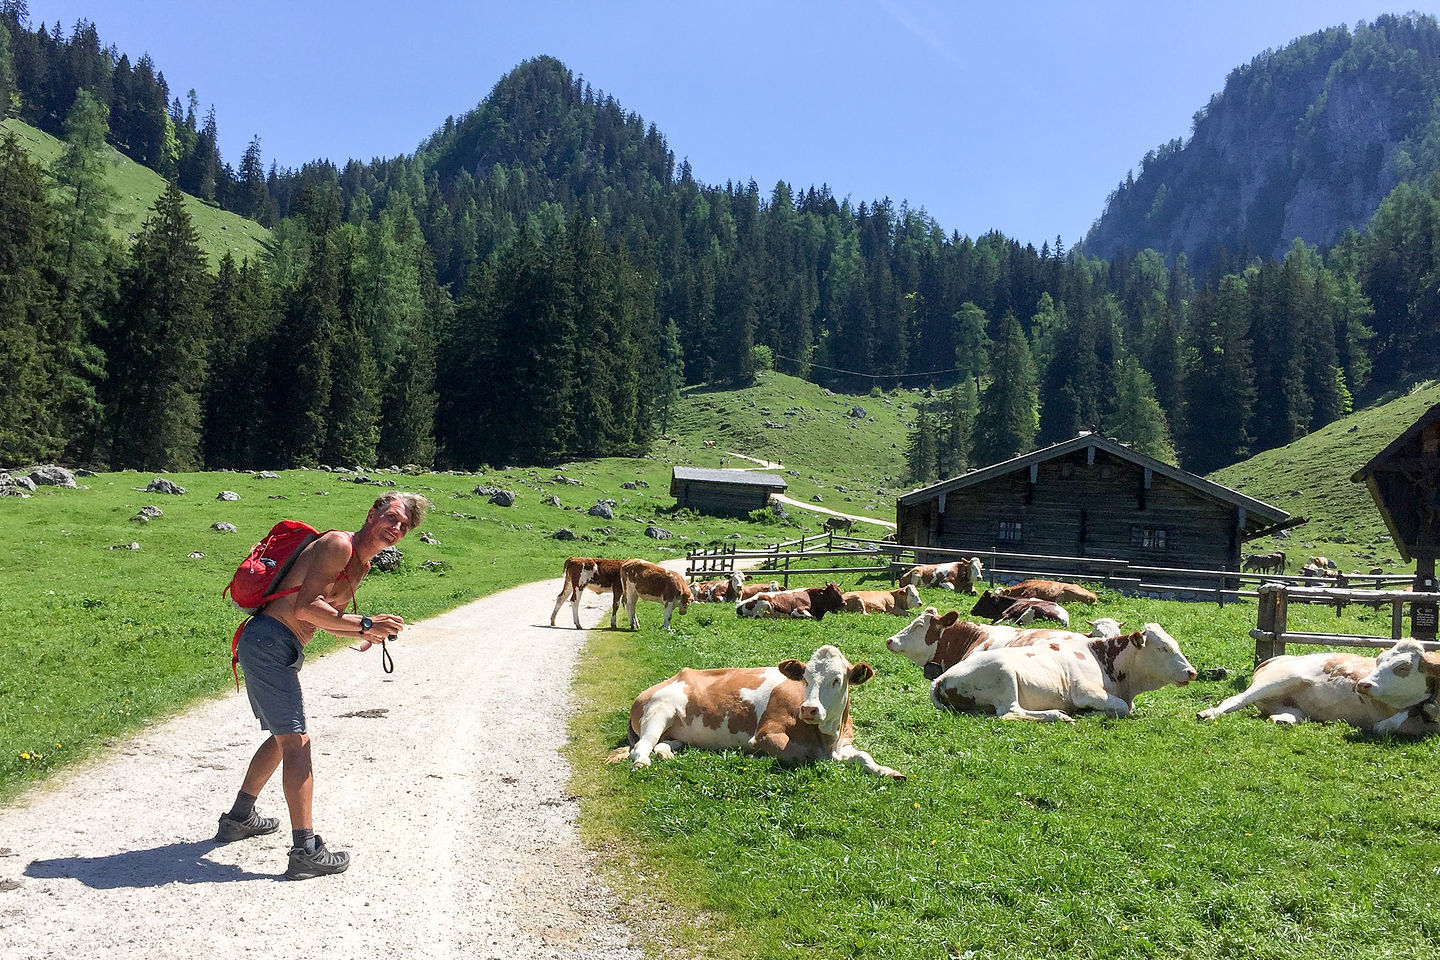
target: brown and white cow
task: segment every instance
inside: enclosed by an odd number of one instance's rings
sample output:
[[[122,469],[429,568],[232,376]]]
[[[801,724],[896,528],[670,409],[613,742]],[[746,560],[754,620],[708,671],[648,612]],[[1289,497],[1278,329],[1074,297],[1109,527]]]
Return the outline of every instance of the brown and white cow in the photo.
[[[1270,553],[1245,555],[1242,562],[1242,571],[1253,571],[1267,573],[1284,573],[1287,561],[1285,553],[1281,551],[1275,551]]]
[[[767,584],[762,583],[748,584],[742,586],[737,600],[748,600],[761,593],[773,593],[781,591],[781,585],[779,581],[772,581]]]
[[[570,557],[564,563],[564,583],[551,614],[550,623],[554,627],[557,614],[563,603],[570,600],[575,627],[581,629],[578,610],[581,593],[586,589],[599,593],[609,591],[613,594],[611,628],[616,627],[616,618],[622,595],[621,576],[621,566],[625,561],[620,559],[602,558]]]
[[[1064,627],[1069,628],[1069,613],[1055,602],[1026,597],[1010,597],[996,594],[986,590],[971,608],[971,616],[990,618],[993,622],[1015,625],[1026,625],[1037,619],[1048,619],[1061,623]]]
[[[766,617],[822,620],[826,613],[838,612],[843,609],[843,596],[836,583],[831,582],[822,588],[801,588],[772,593],[760,593],[750,599],[736,604],[737,616],[751,618]]]
[[[639,600],[658,602],[665,606],[664,627],[669,630],[672,611],[677,607],[682,614],[687,611],[690,600],[689,587],[680,573],[642,559],[630,559],[621,564],[622,591],[632,631],[639,629],[636,607]]]
[[[917,589],[912,585],[907,585],[890,591],[853,591],[844,593],[842,597],[845,611],[866,614],[872,613],[901,614],[908,610],[920,607],[921,602]]]
[[[870,775],[904,779],[903,774],[880,764],[853,744],[853,724],[848,705],[850,686],[866,683],[875,673],[867,663],[850,664],[838,647],[826,645],[815,650],[807,664],[791,658],[773,667],[697,670],[688,668],[640,693],[632,705],[628,727],[629,748],[619,748],[608,757],[610,763],[628,758],[637,767],[649,766],[652,754],[668,760],[681,745],[710,750],[739,749],[747,753],[769,755],[788,765],[833,760],[857,763]]]
[[[1095,710],[1117,718],[1131,715],[1136,695],[1173,683],[1184,686],[1198,675],[1175,641],[1156,623],[1147,623],[1144,630],[1111,639],[1090,639],[1083,643],[1051,643],[977,651],[932,681],[931,695],[934,705],[962,712],[991,711],[1002,719],[1073,722],[1072,711]]]
[[[1255,705],[1263,716],[1278,724],[1342,721],[1356,727],[1382,733],[1421,733],[1428,727],[1423,716],[1412,717],[1412,707],[1434,701],[1436,685],[1440,680],[1440,655],[1426,654],[1418,641],[1402,640],[1376,658],[1347,653],[1320,653],[1276,656],[1259,664],[1247,689],[1196,715],[1198,720],[1209,720]]]
[[[696,602],[720,602],[737,600],[743,587],[744,574],[737,570],[724,579],[697,582],[690,585],[691,598]]]
[[[905,572],[899,580],[902,585],[910,584],[917,586],[945,588],[975,594],[975,584],[983,578],[983,564],[979,557],[975,557],[944,564],[930,564],[918,565]]]
[[[1046,600],[1058,603],[1064,601],[1087,603],[1092,605],[1098,602],[1098,597],[1088,589],[1064,582],[1048,580],[1031,579],[1000,589],[1000,595],[1008,597],[1027,597]]]
[[[927,678],[932,679],[977,651],[1052,642],[1084,642],[1087,638],[1080,634],[1048,628],[1020,629],[1010,626],[983,624],[961,620],[958,611],[951,611],[942,616],[932,607],[928,607],[905,628],[888,638],[886,647],[891,651],[903,655],[925,670]]]
[[[1088,636],[1092,638],[1106,638],[1117,637],[1121,635],[1124,622],[1107,617],[1094,620],[1087,620],[1086,623],[1092,628]]]

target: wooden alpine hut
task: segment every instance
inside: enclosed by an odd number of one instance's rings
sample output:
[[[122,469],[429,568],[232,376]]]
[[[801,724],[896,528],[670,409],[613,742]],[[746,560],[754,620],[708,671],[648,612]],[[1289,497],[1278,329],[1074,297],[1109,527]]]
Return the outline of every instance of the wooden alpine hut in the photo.
[[[711,469],[675,466],[672,471],[670,494],[675,497],[677,506],[712,515],[744,515],[767,506],[772,493],[784,493],[789,486],[783,478],[775,474],[735,469]]]
[[[898,542],[914,546],[1060,557],[1088,557],[1123,560],[1142,566],[1238,571],[1242,543],[1289,525],[1287,512],[1144,454],[1095,433],[1082,433],[1075,438],[913,491],[899,498],[897,506]]]

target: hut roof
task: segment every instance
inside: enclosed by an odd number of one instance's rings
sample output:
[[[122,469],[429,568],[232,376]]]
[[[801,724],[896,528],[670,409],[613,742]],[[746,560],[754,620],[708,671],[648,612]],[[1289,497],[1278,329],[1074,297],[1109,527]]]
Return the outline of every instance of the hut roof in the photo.
[[[681,466],[674,466],[672,470],[672,483],[680,480],[733,485],[763,487],[769,489],[784,490],[788,488],[787,482],[779,475],[740,469],[712,469]]]

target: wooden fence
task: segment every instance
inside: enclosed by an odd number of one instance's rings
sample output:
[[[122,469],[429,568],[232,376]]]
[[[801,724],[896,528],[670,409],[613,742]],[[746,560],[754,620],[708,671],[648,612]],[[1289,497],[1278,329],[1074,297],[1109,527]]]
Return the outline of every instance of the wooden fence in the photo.
[[[945,562],[979,556],[986,567],[986,577],[991,585],[1037,577],[1097,582],[1118,592],[1192,600],[1209,600],[1218,604],[1260,597],[1259,586],[1276,582],[1295,587],[1318,586],[1322,580],[1295,575],[1253,574],[1236,571],[1147,566],[1113,558],[1052,556],[1006,552],[995,549],[952,549],[914,546],[829,532],[754,549],[738,549],[733,546],[689,551],[687,576],[703,578],[734,571],[737,560],[775,575],[787,589],[791,575],[858,574],[894,582],[922,556],[925,563]],[[1374,588],[1388,585],[1409,586],[1411,575],[1355,575],[1349,576],[1345,584],[1366,584]],[[872,559],[872,563],[843,565],[831,562],[844,559]]]
[[[1371,590],[1331,587],[1293,586],[1285,583],[1267,582],[1258,587],[1257,627],[1249,632],[1256,642],[1255,663],[1284,654],[1287,643],[1319,644],[1329,646],[1388,647],[1404,635],[1403,607],[1407,604],[1422,603],[1434,604],[1440,600],[1440,593]],[[1291,602],[1332,605],[1339,611],[1349,604],[1366,604],[1378,607],[1389,605],[1392,611],[1390,637],[1288,631],[1288,608]],[[1428,650],[1440,649],[1440,642],[1421,641]]]

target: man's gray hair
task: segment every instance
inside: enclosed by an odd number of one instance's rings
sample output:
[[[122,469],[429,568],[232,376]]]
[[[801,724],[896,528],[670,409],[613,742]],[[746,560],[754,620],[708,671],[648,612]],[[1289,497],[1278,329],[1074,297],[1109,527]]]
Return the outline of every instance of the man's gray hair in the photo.
[[[420,494],[407,492],[388,492],[378,497],[374,504],[373,509],[383,512],[389,504],[397,502],[406,510],[409,521],[405,528],[406,532],[413,530],[423,522],[426,512],[431,505],[427,498]]]

